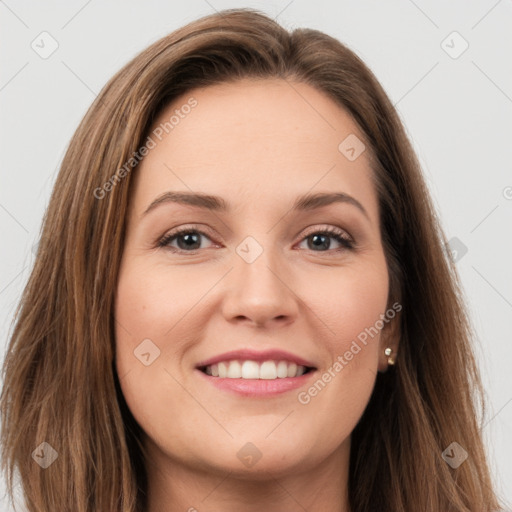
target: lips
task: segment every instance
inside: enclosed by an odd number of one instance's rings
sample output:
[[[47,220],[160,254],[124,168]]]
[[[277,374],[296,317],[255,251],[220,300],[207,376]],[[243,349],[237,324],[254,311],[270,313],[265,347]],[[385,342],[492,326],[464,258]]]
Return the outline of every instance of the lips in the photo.
[[[314,377],[316,368],[314,363],[289,352],[275,349],[271,350],[257,351],[253,349],[242,349],[221,354],[202,361],[196,365],[197,373],[204,382],[232,395],[243,398],[266,399],[286,394],[302,386]]]

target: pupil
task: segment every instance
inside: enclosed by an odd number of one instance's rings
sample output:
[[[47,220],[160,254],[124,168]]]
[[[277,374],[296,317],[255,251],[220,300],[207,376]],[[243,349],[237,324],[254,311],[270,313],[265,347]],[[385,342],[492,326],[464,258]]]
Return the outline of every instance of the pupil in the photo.
[[[191,244],[198,244],[198,235],[196,234],[192,234],[188,233],[181,236],[178,240],[185,240],[184,247],[189,249],[192,248],[197,248],[195,247],[191,247]],[[192,243],[186,243],[188,242],[186,241],[190,242]]]
[[[313,235],[313,242],[314,246],[318,248],[318,247],[325,246],[326,249],[328,249],[330,244],[329,243],[329,238],[324,235]],[[320,239],[318,238],[323,238],[325,241],[323,243],[321,242],[318,244],[315,243]]]

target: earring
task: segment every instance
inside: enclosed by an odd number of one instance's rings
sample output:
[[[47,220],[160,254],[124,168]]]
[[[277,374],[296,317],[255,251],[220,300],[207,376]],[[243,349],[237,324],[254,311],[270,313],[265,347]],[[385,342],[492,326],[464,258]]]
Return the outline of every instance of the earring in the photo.
[[[388,355],[388,365],[394,365],[395,363],[395,359],[391,355],[393,351],[392,350],[390,347],[387,347],[384,352],[387,357]]]

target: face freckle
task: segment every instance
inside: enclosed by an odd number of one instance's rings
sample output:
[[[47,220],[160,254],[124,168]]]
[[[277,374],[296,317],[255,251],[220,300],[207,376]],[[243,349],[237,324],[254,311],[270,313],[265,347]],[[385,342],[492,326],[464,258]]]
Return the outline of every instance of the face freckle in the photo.
[[[248,469],[242,462],[245,451],[261,455],[256,471],[282,474],[316,467],[328,458],[343,459],[348,453],[350,434],[367,406],[379,368],[387,328],[371,330],[388,308],[388,273],[379,229],[378,202],[363,134],[348,113],[310,85],[296,83],[293,88],[282,80],[244,81],[192,90],[172,102],[155,120],[155,128],[192,96],[198,104],[150,151],[135,171],[126,238],[116,297],[116,363],[127,404],[144,431],[147,444],[156,460],[175,466],[242,473]],[[197,364],[235,350],[283,351],[311,364],[298,387],[265,396],[218,388],[210,380],[227,378],[206,375]],[[338,199],[321,202],[310,200],[314,194],[338,194]],[[212,200],[203,196],[220,197],[226,208],[212,208]],[[293,208],[299,197],[309,196],[309,206]],[[298,377],[265,379],[270,390],[273,381],[297,381]],[[144,350],[146,361],[136,356],[144,340]],[[169,192],[167,197],[148,209],[155,199]],[[283,355],[272,356],[276,370]],[[187,228],[190,233],[171,235],[177,229]],[[271,363],[258,371],[274,371]],[[166,246],[157,244],[168,235]]]

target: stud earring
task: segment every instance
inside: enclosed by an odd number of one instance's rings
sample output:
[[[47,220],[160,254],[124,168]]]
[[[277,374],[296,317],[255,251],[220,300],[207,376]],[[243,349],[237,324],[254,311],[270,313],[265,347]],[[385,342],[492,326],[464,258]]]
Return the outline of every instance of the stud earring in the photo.
[[[388,365],[394,365],[395,363],[395,359],[391,355],[393,351],[390,347],[387,347],[384,352],[387,357],[388,355]]]

